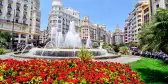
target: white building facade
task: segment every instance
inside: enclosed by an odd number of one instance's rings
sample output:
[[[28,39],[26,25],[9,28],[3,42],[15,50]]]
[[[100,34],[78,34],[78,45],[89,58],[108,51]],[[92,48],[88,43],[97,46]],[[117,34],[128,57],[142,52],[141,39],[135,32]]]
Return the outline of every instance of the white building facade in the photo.
[[[15,44],[20,43],[26,44],[33,41],[38,40],[40,28],[40,21],[41,13],[39,9],[40,9],[40,1],[38,0],[0,0],[0,31],[3,31],[11,33],[13,27],[14,29],[14,35],[15,41],[14,39]],[[14,27],[13,24],[13,20],[14,22]],[[37,31],[34,31],[35,30]]]
[[[41,30],[40,33],[40,44],[45,44],[47,41],[47,30],[43,29],[45,30]]]
[[[64,38],[67,33],[69,29],[70,23],[70,21],[74,21],[77,29],[80,21],[80,13],[78,11],[74,10],[71,8],[64,8],[63,4],[62,4],[61,0],[52,0],[52,7],[51,11],[49,15],[48,22],[48,38],[53,39],[57,39],[57,37],[51,37],[54,36],[59,33],[61,33],[63,36]],[[78,29],[77,32],[79,32]],[[52,31],[57,31],[55,32]]]
[[[141,25],[142,27],[144,20],[143,22],[144,18],[144,8],[148,3],[148,1],[146,0],[141,0],[137,2],[136,5],[135,9],[130,13],[129,14],[126,20],[125,21],[124,36],[125,34],[124,40],[125,38],[124,42],[127,43],[134,42],[138,42],[138,40],[137,36],[141,31]],[[149,9],[148,10],[149,12]]]

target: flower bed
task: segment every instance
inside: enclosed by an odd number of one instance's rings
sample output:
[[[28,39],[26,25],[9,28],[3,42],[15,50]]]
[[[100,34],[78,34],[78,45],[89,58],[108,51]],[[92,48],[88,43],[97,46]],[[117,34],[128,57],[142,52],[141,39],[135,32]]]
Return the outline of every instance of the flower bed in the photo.
[[[0,84],[8,83],[9,84],[18,83],[23,84],[35,84],[33,83],[40,84],[75,84],[79,83],[84,84],[110,84],[122,84],[120,83],[129,84],[143,84],[143,82],[141,82],[137,73],[132,71],[129,66],[128,64],[124,64],[108,62],[96,62],[85,60],[85,62],[81,62],[80,60],[72,60],[68,59],[60,61],[56,60],[58,61],[36,60],[22,61],[18,61],[10,59],[6,59],[8,60],[0,60]]]

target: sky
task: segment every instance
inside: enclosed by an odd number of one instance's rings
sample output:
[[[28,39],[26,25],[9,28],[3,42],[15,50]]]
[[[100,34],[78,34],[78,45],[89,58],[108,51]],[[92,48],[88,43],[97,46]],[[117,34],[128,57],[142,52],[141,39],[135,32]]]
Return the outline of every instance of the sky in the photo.
[[[62,4],[63,4],[65,8],[69,8],[69,7],[74,9],[80,12],[80,17],[82,20],[83,16],[89,16],[91,23],[96,24],[106,24],[107,28],[107,29],[105,30],[114,32],[115,30],[116,25],[119,24],[121,30],[122,29],[123,31],[124,27],[125,21],[128,15],[134,8],[135,4],[138,1],[136,0],[62,0]],[[40,0],[41,4],[41,8],[40,8],[42,13],[41,20],[41,29],[46,29],[48,24],[48,17],[49,13],[51,10],[52,4],[52,0]]]

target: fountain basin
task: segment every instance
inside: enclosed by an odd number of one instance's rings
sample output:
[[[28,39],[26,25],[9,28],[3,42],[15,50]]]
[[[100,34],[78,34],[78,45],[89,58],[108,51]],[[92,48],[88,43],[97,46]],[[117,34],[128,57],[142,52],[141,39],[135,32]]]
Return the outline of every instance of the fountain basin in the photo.
[[[36,58],[36,59],[40,58],[41,59],[74,59],[78,58],[77,56],[77,52],[81,50],[79,49],[47,49],[37,48],[33,48],[28,52],[30,53],[26,53],[21,55],[13,55],[14,57],[25,58],[31,58],[29,59],[33,58],[32,59]],[[87,50],[93,53],[93,59],[100,59],[113,58],[120,57],[120,55],[116,55],[107,53],[107,51],[103,49],[89,49]]]

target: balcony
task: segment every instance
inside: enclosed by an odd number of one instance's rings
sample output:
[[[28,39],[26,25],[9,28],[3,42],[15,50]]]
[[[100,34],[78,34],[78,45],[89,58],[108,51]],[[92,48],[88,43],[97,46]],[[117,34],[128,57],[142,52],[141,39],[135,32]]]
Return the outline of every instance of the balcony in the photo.
[[[20,7],[21,5],[18,1],[16,4],[17,7]]]
[[[20,18],[19,14],[16,14],[15,18]]]
[[[16,8],[16,12],[20,12],[20,9],[18,8]]]
[[[7,9],[8,7],[8,11],[9,9],[11,12],[12,8],[11,5],[8,5]]]
[[[26,16],[24,14],[23,19],[26,20],[27,20]]]
[[[22,13],[25,15],[27,15],[27,12],[25,11]]]
[[[8,4],[12,4],[13,2],[13,0],[8,0]]]
[[[24,10],[27,10],[28,6],[26,5],[24,5]]]
[[[7,14],[7,17],[11,17],[11,13],[9,11]]]

